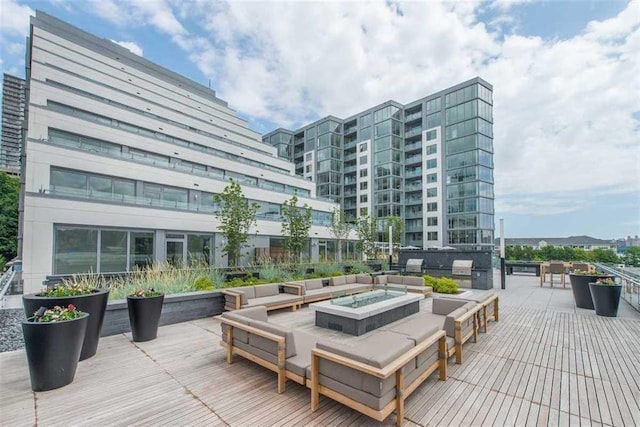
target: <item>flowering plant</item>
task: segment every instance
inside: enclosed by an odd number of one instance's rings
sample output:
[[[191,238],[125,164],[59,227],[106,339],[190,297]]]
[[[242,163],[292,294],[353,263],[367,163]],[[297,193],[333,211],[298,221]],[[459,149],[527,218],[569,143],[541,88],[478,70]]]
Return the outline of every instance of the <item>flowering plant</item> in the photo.
[[[598,278],[596,281],[597,284],[602,285],[614,285],[615,283],[613,279],[611,278]]]
[[[130,297],[141,298],[146,298],[159,296],[163,294],[162,292],[154,290],[153,288],[144,289],[140,288],[140,289],[136,290],[133,294],[129,295]]]
[[[34,321],[36,322],[47,323],[63,321],[75,319],[81,317],[84,313],[77,310],[73,304],[69,304],[68,306],[64,307],[56,306],[50,309],[42,307],[35,313]]]
[[[46,288],[42,290],[39,294],[39,296],[44,297],[62,297],[77,296],[91,294],[93,290],[93,288],[83,284],[74,283],[72,284],[64,284],[58,285],[52,288]]]

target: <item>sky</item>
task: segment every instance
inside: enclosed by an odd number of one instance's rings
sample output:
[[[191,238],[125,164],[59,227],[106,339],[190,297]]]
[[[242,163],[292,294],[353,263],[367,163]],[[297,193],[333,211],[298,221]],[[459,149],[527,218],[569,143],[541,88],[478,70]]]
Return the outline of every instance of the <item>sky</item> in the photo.
[[[328,115],[346,117],[391,99],[405,104],[478,75],[494,86],[494,154],[496,238],[499,234],[498,219],[505,219],[505,237],[561,237],[583,235],[608,239],[640,234],[640,1],[588,1],[473,0],[460,2],[307,2],[247,2],[156,0],[39,0],[0,0],[0,66],[4,72],[24,77],[24,56],[29,17],[38,8],[85,30],[125,46],[133,52],[211,88],[262,134],[279,127],[293,129]]]

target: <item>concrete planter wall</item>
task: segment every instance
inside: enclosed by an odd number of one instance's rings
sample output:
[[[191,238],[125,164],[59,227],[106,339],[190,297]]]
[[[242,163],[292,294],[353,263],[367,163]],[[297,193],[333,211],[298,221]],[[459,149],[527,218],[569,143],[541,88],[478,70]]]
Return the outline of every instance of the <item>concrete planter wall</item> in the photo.
[[[224,309],[224,299],[220,290],[211,291],[193,292],[165,296],[160,321],[160,326],[183,322],[218,315],[222,313]],[[126,299],[109,301],[106,309],[101,336],[107,336],[119,334],[123,332],[128,332],[131,330]]]

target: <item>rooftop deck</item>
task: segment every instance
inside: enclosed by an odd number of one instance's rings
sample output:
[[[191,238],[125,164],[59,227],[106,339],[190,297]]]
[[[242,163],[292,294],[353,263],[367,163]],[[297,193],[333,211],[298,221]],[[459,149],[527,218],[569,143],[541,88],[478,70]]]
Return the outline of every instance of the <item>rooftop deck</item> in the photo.
[[[450,358],[447,382],[440,382],[434,374],[407,399],[404,425],[565,425],[584,424],[620,426],[640,424],[640,315],[622,300],[618,319],[597,317],[592,310],[575,309],[569,287],[540,288],[536,276],[517,275],[507,277],[507,290],[500,290],[497,275],[495,282],[501,303],[500,322],[490,322],[488,334],[480,334],[478,342],[465,344],[465,363],[457,366]],[[310,412],[310,392],[304,387],[288,381],[286,393],[276,394],[276,374],[240,357],[231,366],[225,362],[225,350],[220,347],[220,325],[217,319],[202,319],[185,323],[162,327],[156,340],[144,343],[132,343],[130,333],[101,339],[97,355],[80,363],[73,383],[60,389],[38,393],[31,392],[25,352],[21,350],[0,354],[0,426],[43,425],[229,425],[233,426],[302,425],[377,425],[376,421],[322,396],[319,411]],[[305,308],[297,312],[283,311],[270,314],[270,321],[313,330],[313,312]],[[359,339],[335,332],[322,330],[333,339]],[[422,310],[430,310],[431,299],[422,301]],[[395,424],[395,415],[390,415],[383,424]]]

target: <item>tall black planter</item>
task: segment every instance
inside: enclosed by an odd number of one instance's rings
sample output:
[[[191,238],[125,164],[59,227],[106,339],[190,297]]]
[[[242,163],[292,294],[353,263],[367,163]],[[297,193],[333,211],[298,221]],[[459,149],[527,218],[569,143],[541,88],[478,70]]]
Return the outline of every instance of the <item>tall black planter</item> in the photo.
[[[33,391],[43,391],[55,389],[69,384],[73,381],[81,352],[86,330],[91,316],[85,313],[81,318],[51,323],[32,322],[33,318],[22,321],[22,327],[30,374],[31,384]]]
[[[156,338],[164,299],[164,295],[158,295],[160,296],[142,298],[142,297],[127,296],[127,303],[133,341],[138,342],[150,341]]]
[[[610,285],[603,285],[595,283],[589,283],[589,287],[594,305],[596,314],[601,316],[612,317],[617,317],[622,286],[618,284]]]
[[[30,317],[41,307],[52,308],[55,306],[66,306],[71,303],[80,311],[91,314],[90,315],[80,357],[80,361],[90,358],[96,354],[98,344],[109,294],[109,290],[101,289],[95,289],[91,294],[67,297],[40,297],[39,293],[23,295],[23,304],[26,317]]]
[[[594,274],[595,275],[570,274],[571,287],[575,303],[578,308],[590,309],[594,309],[591,293],[589,289],[589,283],[597,282],[597,279],[614,278],[614,276],[604,274],[600,275]]]

